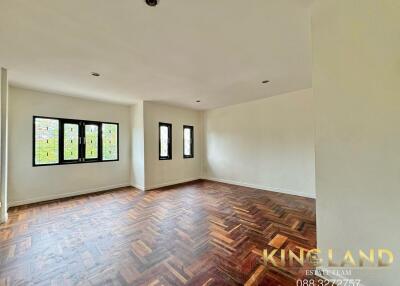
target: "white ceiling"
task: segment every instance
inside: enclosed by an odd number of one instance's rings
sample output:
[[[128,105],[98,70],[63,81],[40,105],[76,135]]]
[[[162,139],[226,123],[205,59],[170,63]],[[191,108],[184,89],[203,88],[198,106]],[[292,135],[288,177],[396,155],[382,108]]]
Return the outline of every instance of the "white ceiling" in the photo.
[[[10,82],[14,85],[75,96],[125,103],[133,103],[140,99],[156,101],[199,109],[208,109],[247,101],[311,87],[311,69],[310,0],[160,0],[158,7],[149,7],[141,0],[0,0],[0,66],[8,67]],[[98,78],[91,76],[91,71],[102,74]],[[269,84],[260,84],[264,80],[271,80]],[[195,103],[198,98],[202,103]]]

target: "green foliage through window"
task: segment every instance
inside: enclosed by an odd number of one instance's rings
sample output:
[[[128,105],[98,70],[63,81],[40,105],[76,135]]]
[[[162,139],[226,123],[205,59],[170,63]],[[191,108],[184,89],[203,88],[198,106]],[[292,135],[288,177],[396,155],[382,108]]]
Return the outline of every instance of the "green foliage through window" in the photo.
[[[35,164],[38,165],[56,164],[59,163],[59,120],[55,119],[39,118],[35,118],[34,127],[35,125]]]
[[[79,156],[79,125],[77,124],[71,124],[68,123],[64,124],[64,160],[78,160]]]
[[[99,132],[98,127],[97,125],[85,125],[85,159],[97,159],[98,157],[98,136]]]
[[[159,160],[171,160],[172,158],[172,125],[169,123],[164,123],[160,122],[159,125]]]
[[[118,158],[118,126],[115,124],[109,124],[103,123],[102,126],[102,152],[103,160],[117,160]]]
[[[95,121],[89,121],[73,119],[54,118],[33,116],[33,166],[57,165],[90,162],[119,161],[119,127],[118,123],[106,123]]]

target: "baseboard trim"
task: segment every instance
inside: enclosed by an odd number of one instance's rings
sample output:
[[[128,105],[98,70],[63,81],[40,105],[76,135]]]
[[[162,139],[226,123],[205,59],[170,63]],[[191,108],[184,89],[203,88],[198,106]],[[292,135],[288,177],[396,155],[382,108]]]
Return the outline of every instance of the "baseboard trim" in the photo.
[[[179,180],[171,181],[164,183],[156,184],[151,186],[145,187],[144,188],[145,191],[152,190],[165,187],[181,184],[190,182],[199,180],[202,178],[198,177],[196,177],[194,178],[183,179]]]
[[[229,184],[246,187],[274,192],[278,193],[282,193],[292,195],[316,199],[316,195],[314,194],[309,194],[301,192],[297,192],[292,190],[284,189],[273,187],[268,187],[261,185],[247,183],[231,180],[222,179],[210,177],[203,177],[204,180],[208,180],[213,181]]]
[[[145,187],[141,185],[133,184],[131,184],[131,187],[133,187],[142,191],[145,191]]]
[[[206,180],[230,184],[240,186],[264,190],[275,192],[311,198],[315,199],[315,195],[312,195],[304,193],[283,189],[266,187],[261,185],[252,184],[235,181],[210,177],[193,177],[195,178],[190,178],[178,180],[157,184],[150,186],[145,186],[128,183],[119,184],[102,187],[95,188],[79,191],[53,195],[43,196],[26,200],[12,201],[8,203],[8,208],[18,206],[41,202],[71,197],[81,195],[99,192],[106,191],[118,188],[131,186],[143,191],[145,191],[171,186],[186,183],[203,179]]]
[[[4,219],[2,216],[0,220],[0,224],[6,223],[8,219],[8,213],[7,212],[4,216]]]
[[[12,207],[30,204],[35,203],[48,201],[65,198],[77,196],[87,194],[106,191],[119,188],[131,186],[131,184],[129,183],[121,183],[123,184],[119,184],[102,187],[95,188],[72,192],[52,195],[42,196],[26,200],[12,201],[8,203],[8,208]]]

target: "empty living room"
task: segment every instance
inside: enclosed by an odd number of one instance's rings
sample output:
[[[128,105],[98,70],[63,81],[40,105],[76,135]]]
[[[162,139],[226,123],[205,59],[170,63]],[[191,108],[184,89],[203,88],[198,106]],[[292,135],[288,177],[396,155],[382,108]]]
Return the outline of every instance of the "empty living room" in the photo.
[[[18,0],[0,0],[0,286],[90,286],[179,286],[183,285],[214,286],[398,286],[400,269],[400,51],[400,1],[394,0]]]

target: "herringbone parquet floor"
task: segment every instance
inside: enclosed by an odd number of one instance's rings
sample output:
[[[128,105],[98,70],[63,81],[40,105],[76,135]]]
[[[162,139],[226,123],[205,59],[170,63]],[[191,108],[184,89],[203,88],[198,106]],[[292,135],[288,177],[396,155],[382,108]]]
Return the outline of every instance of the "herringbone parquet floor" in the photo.
[[[262,249],[282,248],[293,249],[297,246],[309,249],[316,246],[315,211],[315,200],[207,181],[199,181],[174,187],[145,192],[129,188],[10,209],[8,224],[0,225],[0,285],[193,285],[295,285],[296,278],[304,276],[304,268],[282,268],[262,265]]]

